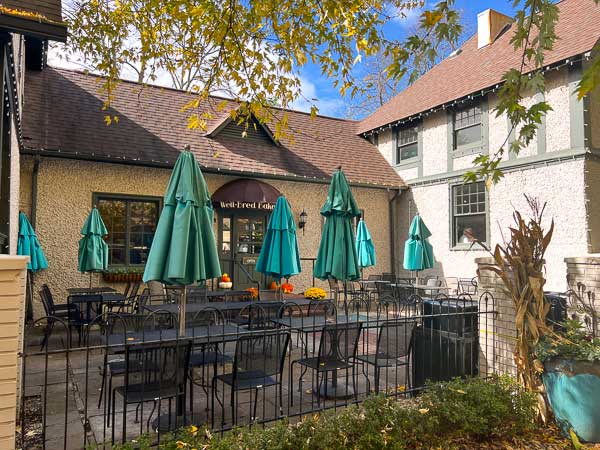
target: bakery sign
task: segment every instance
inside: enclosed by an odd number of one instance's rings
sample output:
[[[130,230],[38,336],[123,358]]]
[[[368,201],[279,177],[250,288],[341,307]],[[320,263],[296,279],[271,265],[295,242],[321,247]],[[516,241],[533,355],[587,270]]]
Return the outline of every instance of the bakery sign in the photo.
[[[214,203],[215,207],[226,209],[237,209],[260,210],[266,210],[271,211],[274,209],[275,203],[258,201],[237,201],[233,200],[231,201],[215,201]]]

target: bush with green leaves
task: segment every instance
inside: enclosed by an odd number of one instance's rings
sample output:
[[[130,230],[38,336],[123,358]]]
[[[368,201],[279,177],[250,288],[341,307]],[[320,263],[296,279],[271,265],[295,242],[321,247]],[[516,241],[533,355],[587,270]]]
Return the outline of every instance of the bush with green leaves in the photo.
[[[184,449],[189,450],[344,450],[350,449],[371,450],[386,448],[398,450],[435,447],[448,448],[453,437],[479,439],[522,435],[534,430],[535,396],[523,390],[516,381],[508,377],[494,377],[487,380],[476,378],[466,380],[456,379],[449,382],[430,384],[424,394],[414,399],[398,399],[375,396],[370,397],[362,404],[306,416],[301,421],[293,424],[286,420],[275,422],[266,427],[238,428],[220,435],[212,434],[209,430],[193,426],[182,429],[162,441],[158,448],[164,450]],[[150,439],[143,435],[140,439],[117,448],[122,450],[150,448]]]

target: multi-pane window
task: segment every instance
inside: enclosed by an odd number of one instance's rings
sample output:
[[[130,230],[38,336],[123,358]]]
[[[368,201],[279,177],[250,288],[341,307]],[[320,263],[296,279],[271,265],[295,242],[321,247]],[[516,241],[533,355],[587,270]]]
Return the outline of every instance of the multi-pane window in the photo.
[[[396,159],[397,163],[414,158],[418,156],[418,125],[415,126],[405,127],[398,130],[397,139],[397,150]]]
[[[452,196],[453,246],[464,244],[470,244],[473,237],[482,242],[488,242],[487,226],[486,190],[484,182],[478,182],[461,185],[453,186],[452,191]]]
[[[482,113],[480,105],[471,106],[454,111],[454,149],[457,149],[479,143],[482,139]]]
[[[96,195],[95,202],[109,233],[105,238],[109,248],[109,264],[118,266],[141,265],[146,263],[151,244],[155,233],[159,215],[160,199],[134,198],[105,195]]]

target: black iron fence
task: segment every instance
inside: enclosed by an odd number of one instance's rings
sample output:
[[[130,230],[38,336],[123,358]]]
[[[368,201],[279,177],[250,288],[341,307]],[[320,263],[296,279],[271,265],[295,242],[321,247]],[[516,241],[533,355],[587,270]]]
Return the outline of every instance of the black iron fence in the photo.
[[[18,447],[27,448],[67,449],[92,447],[109,448],[116,442],[130,441],[146,431],[157,444],[168,431],[187,424],[206,426],[218,433],[234,426],[263,424],[286,417],[293,421],[325,409],[340,408],[365,399],[371,393],[400,397],[415,395],[429,380],[445,380],[455,377],[488,376],[495,371],[496,349],[494,326],[495,303],[491,295],[427,298],[414,294],[383,299],[367,290],[340,297],[337,304],[330,300],[283,302],[222,302],[187,304],[185,334],[180,333],[177,304],[152,305],[139,312],[116,314],[104,307],[87,323],[69,323],[68,319],[42,318],[27,330],[26,349],[22,357],[22,399]],[[75,345],[81,331],[81,345]]]

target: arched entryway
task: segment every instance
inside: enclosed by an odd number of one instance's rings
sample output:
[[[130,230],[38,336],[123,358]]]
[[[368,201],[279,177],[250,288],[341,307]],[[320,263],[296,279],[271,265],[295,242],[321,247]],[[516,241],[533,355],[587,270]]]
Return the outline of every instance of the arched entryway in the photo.
[[[270,214],[280,193],[276,188],[259,180],[243,178],[232,181],[224,185],[213,194],[212,199],[217,215],[218,227],[217,238],[222,271],[230,274],[235,289],[243,289],[253,286],[252,279],[260,282],[265,288],[267,281],[255,268],[262,245]]]

